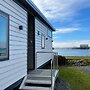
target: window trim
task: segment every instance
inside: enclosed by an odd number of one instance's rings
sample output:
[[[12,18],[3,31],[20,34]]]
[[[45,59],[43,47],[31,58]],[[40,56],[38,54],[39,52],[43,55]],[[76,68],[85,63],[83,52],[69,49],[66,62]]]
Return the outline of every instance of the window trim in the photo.
[[[7,35],[7,44],[6,42],[7,46],[7,57],[4,57],[0,59],[0,63],[1,61],[5,61],[9,60],[9,14],[7,14],[7,13],[0,10],[0,14],[1,14],[5,17],[7,18],[7,33],[6,31]]]
[[[45,35],[43,34],[41,34],[41,49],[45,49]],[[44,37],[44,47],[42,47],[42,37]]]
[[[52,38],[52,32],[49,28],[47,31],[47,33],[48,37]],[[51,31],[51,37],[48,32],[48,31]]]

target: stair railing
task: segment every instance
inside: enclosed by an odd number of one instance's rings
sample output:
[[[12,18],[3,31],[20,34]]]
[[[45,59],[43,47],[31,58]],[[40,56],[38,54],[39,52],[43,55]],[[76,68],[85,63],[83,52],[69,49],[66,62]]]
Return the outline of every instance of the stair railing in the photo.
[[[52,56],[51,65],[51,90],[53,90],[53,85],[54,87],[53,82],[53,77],[54,73],[53,75],[53,70],[58,69],[58,53],[57,52],[53,52]]]
[[[38,51],[40,52],[36,52],[36,61],[37,59],[37,54],[40,53],[51,53],[52,54],[51,65],[51,90],[53,90],[53,70],[58,69],[58,53],[56,52],[50,52]]]

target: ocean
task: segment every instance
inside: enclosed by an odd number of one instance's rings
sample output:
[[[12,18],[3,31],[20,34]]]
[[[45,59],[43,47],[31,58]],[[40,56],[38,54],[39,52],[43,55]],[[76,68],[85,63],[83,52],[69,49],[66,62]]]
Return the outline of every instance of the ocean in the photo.
[[[6,48],[2,49],[1,47],[0,49],[0,53],[6,53]]]
[[[90,56],[90,49],[77,49],[65,48],[55,48],[54,50],[56,53],[57,51],[59,55],[66,56]]]

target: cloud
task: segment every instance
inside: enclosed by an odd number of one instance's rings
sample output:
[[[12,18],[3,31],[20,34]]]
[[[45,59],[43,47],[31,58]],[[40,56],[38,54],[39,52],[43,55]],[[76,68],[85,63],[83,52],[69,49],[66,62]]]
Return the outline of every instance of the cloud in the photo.
[[[55,36],[54,35],[54,39],[57,39],[61,37]]]
[[[56,33],[55,31],[54,34],[66,33],[70,33],[71,32],[80,30],[80,28],[59,28],[61,29],[56,29]]]
[[[78,11],[84,8],[90,7],[90,0],[32,0],[41,11],[48,19],[61,20],[59,21],[65,20],[69,20],[78,15],[80,13]]]
[[[53,42],[54,49],[55,48],[68,47],[79,47],[81,43],[82,44],[88,44],[90,47],[90,40],[72,40],[74,41],[70,41],[60,42]]]

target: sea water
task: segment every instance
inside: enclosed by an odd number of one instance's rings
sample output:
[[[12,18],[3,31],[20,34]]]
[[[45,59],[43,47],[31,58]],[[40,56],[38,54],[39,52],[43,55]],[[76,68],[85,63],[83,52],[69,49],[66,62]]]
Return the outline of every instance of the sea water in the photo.
[[[90,49],[77,49],[65,48],[55,48],[54,50],[56,53],[57,51],[59,55],[66,56],[90,56]]]

